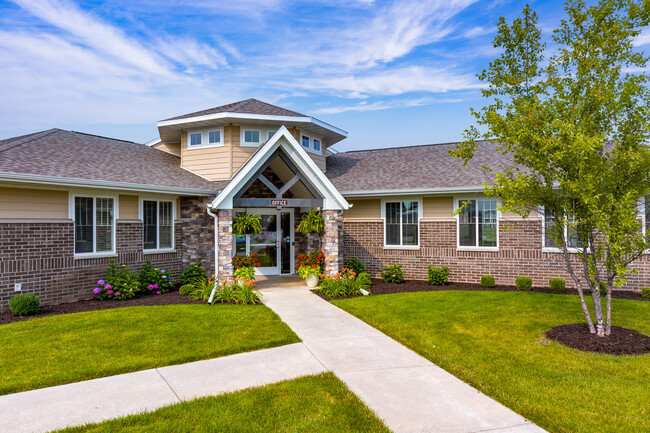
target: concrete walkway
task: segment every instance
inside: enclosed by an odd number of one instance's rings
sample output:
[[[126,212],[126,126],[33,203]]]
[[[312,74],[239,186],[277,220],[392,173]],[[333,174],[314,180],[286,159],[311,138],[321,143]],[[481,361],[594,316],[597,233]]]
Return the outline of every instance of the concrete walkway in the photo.
[[[264,303],[277,313],[303,341],[306,347],[326,369],[332,371],[376,413],[394,433],[421,432],[461,432],[522,433],[545,432],[542,429],[448,373],[379,331],[304,289],[264,289]]]
[[[120,417],[152,410],[186,400],[259,386],[307,375],[317,374],[326,371],[301,342],[276,348],[267,349],[203,361],[136,372],[19,393],[0,396],[0,433],[42,432]]]

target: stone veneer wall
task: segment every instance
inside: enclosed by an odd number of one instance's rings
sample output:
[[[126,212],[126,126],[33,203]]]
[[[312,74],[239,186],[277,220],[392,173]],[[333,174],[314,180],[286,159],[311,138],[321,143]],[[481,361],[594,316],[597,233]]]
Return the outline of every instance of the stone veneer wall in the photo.
[[[535,286],[548,287],[548,278],[555,277],[565,278],[568,287],[574,287],[573,282],[565,270],[562,254],[542,252],[541,220],[519,220],[499,220],[499,252],[458,251],[456,236],[457,224],[455,220],[435,221],[421,220],[420,225],[420,246],[419,250],[385,249],[383,245],[384,226],[382,221],[344,221],[342,227],[342,257],[346,259],[354,256],[361,260],[373,276],[378,277],[382,266],[398,263],[402,264],[407,279],[425,280],[427,276],[427,267],[431,265],[436,267],[445,266],[450,267],[450,281],[478,283],[482,275],[490,274],[494,276],[497,284],[514,285],[515,278],[519,276],[530,276]],[[636,289],[650,285],[650,256],[645,256],[635,262],[634,266],[640,270],[639,275],[630,277],[627,289]]]
[[[233,210],[218,210],[218,222],[219,258],[218,257],[219,265],[218,277],[229,277],[233,275],[232,257],[234,256],[233,245],[233,237],[232,224]]]
[[[214,251],[214,218],[207,214],[205,205],[213,200],[209,198],[199,197],[181,197],[181,217],[183,229],[183,241],[182,260],[184,269],[190,265],[200,259],[209,275],[215,274],[214,265],[215,256]]]
[[[342,266],[342,257],[340,253],[339,241],[342,239],[340,235],[342,218],[338,214],[339,212],[335,210],[323,210],[324,224],[324,230],[322,246],[323,252],[325,256],[325,264],[326,272],[337,273]]]
[[[8,311],[8,299],[18,293],[34,293],[40,297],[42,306],[92,298],[92,291],[97,280],[105,277],[105,271],[111,258],[96,258],[74,259],[73,222],[69,220],[59,220],[41,221],[0,221],[0,311]],[[182,270],[183,227],[179,221],[175,222],[175,241],[176,251],[171,253],[144,254],[142,250],[143,238],[143,229],[141,220],[118,220],[116,226],[116,261],[120,264],[125,264],[132,270],[138,271],[145,260],[150,260],[154,266],[167,269],[176,277]],[[14,283],[22,283],[22,292],[14,292]]]

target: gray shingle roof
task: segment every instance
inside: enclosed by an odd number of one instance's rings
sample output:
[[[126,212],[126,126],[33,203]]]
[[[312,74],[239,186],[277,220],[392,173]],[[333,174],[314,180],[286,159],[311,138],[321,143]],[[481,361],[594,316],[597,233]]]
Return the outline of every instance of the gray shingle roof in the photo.
[[[343,193],[367,191],[396,190],[475,187],[493,181],[494,175],[483,169],[483,164],[497,170],[513,165],[511,159],[496,151],[496,143],[480,142],[474,158],[464,168],[461,159],[454,158],[447,152],[455,147],[454,143],[403,147],[338,153],[327,157],[327,170],[325,174],[339,191]]]
[[[44,131],[0,141],[0,173],[12,173],[24,175],[35,175],[109,182],[134,184],[176,188],[199,189],[214,191],[220,190],[226,182],[211,182],[180,167],[180,158],[141,144],[76,132],[57,129]]]
[[[251,98],[245,100],[195,112],[174,117],[164,120],[176,120],[224,112],[254,114],[283,116],[302,117],[309,117],[302,114],[255,99]]]

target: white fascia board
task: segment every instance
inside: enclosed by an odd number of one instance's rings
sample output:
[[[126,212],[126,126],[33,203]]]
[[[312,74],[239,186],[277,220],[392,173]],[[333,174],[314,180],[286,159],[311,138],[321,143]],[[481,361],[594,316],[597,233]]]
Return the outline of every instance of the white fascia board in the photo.
[[[266,115],[256,114],[224,112],[223,112],[216,113],[192,117],[187,118],[159,121],[157,127],[179,125],[202,121],[217,120],[225,118],[246,119],[292,122],[311,122],[311,117],[285,116]]]
[[[156,138],[144,144],[147,146],[151,147],[156,145],[162,142],[160,138]]]
[[[242,187],[252,173],[256,172],[273,152],[281,146],[280,138],[284,137],[290,146],[283,148],[299,170],[309,176],[316,177],[316,182],[312,181],[313,186],[325,197],[324,204],[324,209],[348,209],[349,205],[345,199],[325,176],[312,159],[283,125],[276,132],[262,147],[237,173],[224,189],[214,199],[210,207],[220,209],[232,209],[234,194]]]
[[[203,121],[217,120],[226,118],[241,119],[264,120],[282,122],[305,123],[311,123],[331,131],[342,136],[347,137],[348,133],[345,131],[313,117],[303,116],[288,116],[268,115],[241,113],[222,112],[186,118],[160,121],[157,124],[158,127],[171,126]]]
[[[365,197],[388,196],[420,195],[433,194],[444,194],[473,193],[485,191],[485,186],[479,186],[451,187],[429,188],[397,189],[393,190],[371,190],[345,191],[340,193],[345,197]]]
[[[126,191],[147,192],[166,194],[189,195],[215,195],[217,191],[211,190],[152,185],[121,182],[113,182],[74,178],[70,178],[39,175],[32,175],[13,173],[0,173],[0,181],[15,182],[31,184],[42,184],[71,187],[84,187]]]

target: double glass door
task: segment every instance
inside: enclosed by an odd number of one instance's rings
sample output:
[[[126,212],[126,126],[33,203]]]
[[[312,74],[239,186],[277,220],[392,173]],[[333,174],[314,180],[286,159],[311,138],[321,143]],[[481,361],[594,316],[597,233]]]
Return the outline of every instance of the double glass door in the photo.
[[[293,210],[247,209],[248,213],[260,216],[262,231],[257,235],[235,235],[235,255],[249,255],[255,253],[260,264],[256,270],[258,274],[265,275],[292,274],[294,270],[293,255]]]

